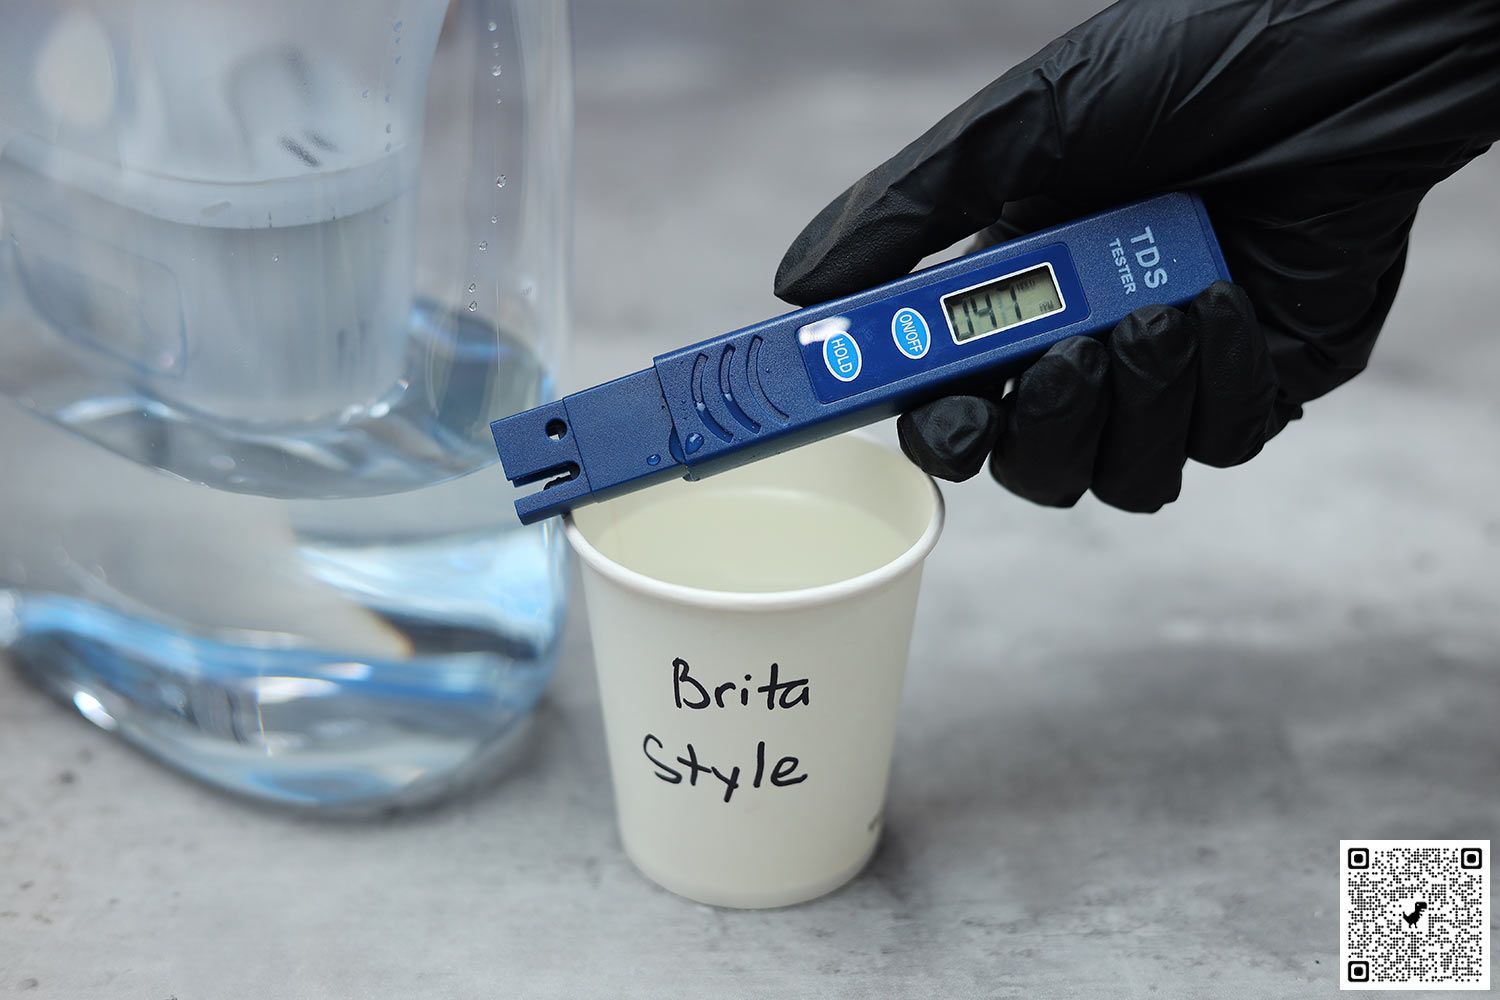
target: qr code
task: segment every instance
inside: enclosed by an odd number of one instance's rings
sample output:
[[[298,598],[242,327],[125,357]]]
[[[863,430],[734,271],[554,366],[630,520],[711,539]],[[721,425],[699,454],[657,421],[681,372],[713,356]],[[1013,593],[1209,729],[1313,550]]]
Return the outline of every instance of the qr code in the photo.
[[[1344,840],[1340,842],[1340,989],[1354,990],[1421,989],[1448,990],[1489,990],[1489,841]]]

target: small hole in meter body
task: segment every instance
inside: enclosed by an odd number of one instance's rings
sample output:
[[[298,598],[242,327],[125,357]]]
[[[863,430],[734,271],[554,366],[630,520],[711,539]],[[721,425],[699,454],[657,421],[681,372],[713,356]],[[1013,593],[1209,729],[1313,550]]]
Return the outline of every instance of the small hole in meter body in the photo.
[[[560,419],[552,419],[545,425],[545,432],[549,438],[556,440],[560,440],[565,437],[568,431],[567,423]]]

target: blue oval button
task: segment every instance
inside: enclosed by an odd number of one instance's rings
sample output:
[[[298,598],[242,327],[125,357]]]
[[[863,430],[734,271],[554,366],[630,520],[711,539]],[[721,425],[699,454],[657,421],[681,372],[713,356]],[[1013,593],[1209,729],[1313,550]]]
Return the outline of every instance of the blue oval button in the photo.
[[[931,344],[931,336],[929,327],[924,317],[914,309],[905,307],[898,310],[894,315],[891,322],[892,335],[896,345],[903,354],[913,360],[922,358],[927,354]]]
[[[862,365],[862,355],[857,341],[847,332],[840,332],[832,335],[823,343],[823,359],[830,373],[841,382],[850,382],[857,378],[860,373]]]

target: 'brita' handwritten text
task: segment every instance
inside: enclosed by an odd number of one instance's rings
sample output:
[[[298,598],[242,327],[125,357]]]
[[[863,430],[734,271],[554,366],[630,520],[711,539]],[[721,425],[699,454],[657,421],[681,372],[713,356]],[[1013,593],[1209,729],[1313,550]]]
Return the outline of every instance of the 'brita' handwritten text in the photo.
[[[678,657],[672,664],[672,683],[674,706],[680,710],[743,710],[753,706],[773,713],[810,705],[810,685],[807,679],[782,680],[779,663],[771,663],[766,683],[755,685],[753,674],[744,674],[744,684],[729,680],[709,688],[700,677],[695,677],[688,662]],[[742,768],[736,764],[726,771],[701,760],[693,744],[687,741],[684,753],[672,758],[682,769],[665,760],[666,752],[663,740],[650,732],[643,738],[642,751],[654,768],[656,777],[669,784],[685,783],[696,788],[701,775],[706,784],[711,778],[723,783],[723,802],[729,803],[741,784]],[[799,771],[799,757],[785,754],[768,767],[766,741],[756,743],[753,776],[749,780],[749,788],[792,786],[805,781],[809,775]]]

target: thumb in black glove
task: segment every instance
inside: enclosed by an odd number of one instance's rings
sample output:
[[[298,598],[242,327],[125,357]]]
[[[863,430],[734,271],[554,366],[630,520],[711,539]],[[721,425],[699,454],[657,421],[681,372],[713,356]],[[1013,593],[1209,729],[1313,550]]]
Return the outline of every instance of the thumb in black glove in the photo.
[[[826,207],[793,242],[777,274],[776,293],[797,305],[823,301],[898,277],[925,256],[992,225],[990,236],[1013,235],[1164,190],[1193,189],[1203,195],[1237,286],[1214,284],[1184,312],[1152,307],[1133,314],[1101,342],[1075,339],[1058,344],[1018,379],[1012,393],[946,398],[903,416],[899,427],[905,452],[931,474],[955,480],[975,475],[988,455],[993,475],[1012,491],[1040,503],[1069,506],[1087,490],[1126,510],[1151,511],[1176,498],[1186,458],[1222,466],[1247,461],[1309,401],[1351,378],[1364,367],[1399,285],[1415,210],[1424,193],[1500,137],[1500,2],[1455,0],[1436,9],[1420,0],[1283,0],[1124,0],[1077,27],[990,85]]]

